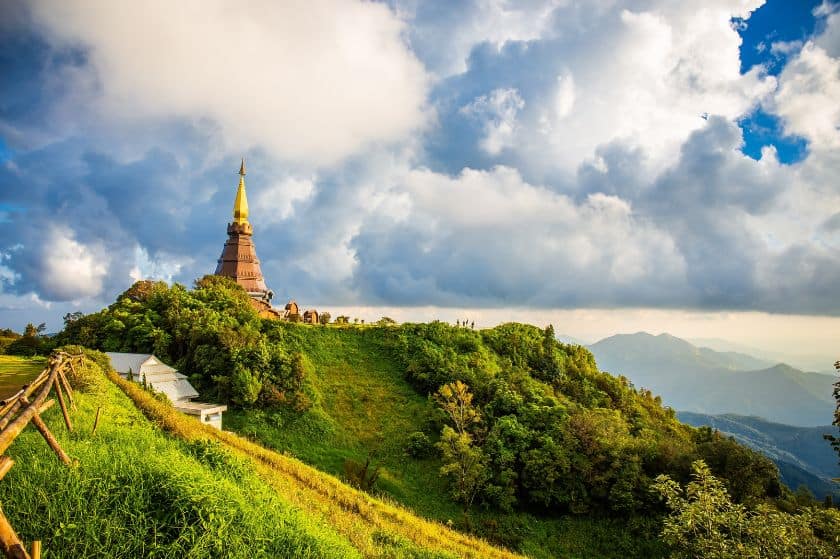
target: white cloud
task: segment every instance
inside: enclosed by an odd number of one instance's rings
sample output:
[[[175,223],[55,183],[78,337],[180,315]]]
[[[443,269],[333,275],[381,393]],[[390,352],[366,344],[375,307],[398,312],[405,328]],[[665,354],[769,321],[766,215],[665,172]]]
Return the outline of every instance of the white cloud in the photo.
[[[503,160],[527,168],[528,176],[540,181],[559,174],[569,176],[601,146],[615,142],[642,149],[646,158],[639,172],[649,179],[675,162],[681,145],[692,132],[703,127],[703,114],[719,115],[734,120],[747,113],[774,90],[776,82],[760,65],[743,75],[740,71],[740,36],[731,23],[733,17],[745,17],[764,0],[720,0],[699,2],[645,1],[622,2],[598,2],[584,10],[579,4],[563,2],[551,3],[550,27],[528,35],[533,41],[504,47],[497,56],[487,49],[480,50],[471,75],[487,89],[516,87],[526,105],[517,113],[517,124],[505,141],[515,156]],[[557,72],[561,78],[555,82],[545,79],[544,72]],[[484,40],[493,42],[493,33],[484,33]]]
[[[415,29],[414,41],[425,53],[433,69],[441,78],[466,71],[466,61],[472,49],[478,44],[487,42],[500,49],[508,41],[525,41],[539,38],[551,33],[553,10],[559,5],[568,4],[563,0],[470,0],[457,7],[457,17],[452,17],[452,11],[439,9],[426,0],[395,0],[398,10],[408,19],[421,27]],[[418,21],[427,16],[423,9],[428,9],[432,14],[429,21]],[[589,2],[587,7],[592,11],[594,2]]]
[[[101,247],[93,245],[86,245],[77,241],[72,230],[57,226],[52,228],[43,245],[40,261],[40,270],[41,286],[47,299],[54,300],[65,300],[96,296],[102,291],[103,281],[108,271],[109,258]]]
[[[150,257],[147,250],[141,246],[137,245],[134,250],[134,265],[129,272],[129,277],[134,282],[142,280],[161,280],[171,284],[174,276],[178,274],[182,267],[192,265],[192,259],[181,256],[176,257],[172,255],[164,253],[156,254],[154,258]]]
[[[288,219],[294,212],[296,204],[310,199],[315,191],[316,177],[302,178],[290,176],[273,184],[267,188],[260,189],[252,204],[254,218],[264,223],[274,223]]]
[[[422,66],[403,42],[404,25],[385,5],[351,0],[282,3],[256,0],[243,3],[188,0],[176,3],[154,0],[146,2],[90,1],[69,3],[50,0],[38,0],[32,4],[33,14],[55,44],[85,47],[88,64],[68,75],[71,97],[78,99],[78,109],[83,111],[94,95],[96,108],[107,118],[146,124],[147,119],[185,118],[201,124],[221,148],[239,153],[253,146],[263,147],[279,159],[328,164],[361,150],[371,143],[400,141],[425,124],[426,75]]]
[[[492,155],[497,155],[504,149],[510,146],[513,140],[517,125],[516,116],[519,111],[524,108],[525,104],[517,89],[496,89],[488,95],[477,97],[469,104],[460,109],[461,113],[475,117],[484,121],[485,136],[480,143],[483,150]]]
[[[405,170],[392,195],[410,197],[410,216],[398,223],[386,216],[370,216],[353,243],[359,265],[354,278],[366,295],[391,297],[390,301],[416,302],[415,297],[440,304],[510,299],[535,305],[566,306],[572,301],[617,300],[625,286],[632,286],[638,297],[665,300],[684,286],[684,263],[669,235],[637,216],[628,202],[615,197],[595,193],[579,203],[545,188],[526,183],[515,169],[500,167],[487,171],[464,169],[458,177],[450,177],[427,170]]]
[[[574,78],[571,73],[558,76],[558,87],[556,95],[556,115],[559,120],[570,114],[574,106],[575,98],[575,87]]]
[[[830,57],[825,50],[809,41],[801,50],[798,55],[787,64],[779,77],[779,88],[771,103],[771,109],[782,118],[786,132],[803,136],[810,140],[812,149],[837,149],[840,145],[840,59]]]
[[[815,11],[815,15],[826,18],[825,27],[820,36],[815,39],[817,46],[822,47],[831,57],[840,57],[840,3],[835,4],[824,1],[822,5]]]

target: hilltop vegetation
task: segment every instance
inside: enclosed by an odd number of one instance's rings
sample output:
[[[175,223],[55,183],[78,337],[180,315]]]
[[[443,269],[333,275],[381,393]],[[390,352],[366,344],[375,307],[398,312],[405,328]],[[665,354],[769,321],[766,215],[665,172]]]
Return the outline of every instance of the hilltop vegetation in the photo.
[[[189,375],[206,397],[231,402],[235,407],[225,425],[281,451],[289,452],[370,492],[385,494],[428,517],[448,522],[534,556],[568,555],[581,557],[662,556],[668,551],[657,536],[667,509],[654,480],[664,474],[678,484],[689,483],[695,461],[704,461],[738,506],[780,505],[791,511],[800,506],[780,480],[772,461],[710,429],[695,429],[683,424],[649,391],[635,389],[627,379],[600,372],[587,349],[556,342],[553,330],[513,323],[481,331],[439,323],[371,326],[310,326],[260,319],[252,309],[243,290],[224,278],[204,277],[193,290],[145,282],[137,283],[106,310],[70,321],[59,339],[114,351],[153,352]]]

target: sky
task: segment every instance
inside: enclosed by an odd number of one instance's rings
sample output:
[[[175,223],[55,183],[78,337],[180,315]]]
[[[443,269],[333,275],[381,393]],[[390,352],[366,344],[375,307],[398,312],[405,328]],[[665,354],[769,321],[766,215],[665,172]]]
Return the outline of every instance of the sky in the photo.
[[[214,270],[230,222],[240,156],[248,157],[247,186],[258,257],[276,299],[374,320],[385,313],[401,320],[470,318],[485,326],[508,320],[555,324],[556,331],[590,341],[619,332],[643,330],[697,338],[721,338],[767,351],[783,348],[829,369],[840,348],[840,5],[827,1],[755,0],[558,0],[386,1],[106,1],[7,0],[0,6],[0,325],[20,329],[30,321],[58,330],[65,312],[106,307],[135,280],[148,278],[187,283]]]

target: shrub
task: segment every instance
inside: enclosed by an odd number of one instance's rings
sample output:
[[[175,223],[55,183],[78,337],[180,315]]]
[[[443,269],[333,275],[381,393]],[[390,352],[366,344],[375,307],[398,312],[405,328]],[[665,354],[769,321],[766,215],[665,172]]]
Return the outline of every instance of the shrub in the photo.
[[[74,366],[66,375],[67,380],[73,388],[84,392],[102,392],[106,381],[105,376],[105,372],[111,370],[110,360],[107,355],[99,351],[89,349],[82,346],[74,345],[67,345],[57,349],[72,355],[82,354],[84,358],[81,366]]]
[[[417,431],[410,434],[405,448],[405,452],[408,456],[419,459],[425,458],[431,455],[434,447],[428,436],[424,432]]]
[[[378,479],[380,472],[380,466],[371,467],[371,458],[369,455],[363,464],[351,459],[345,459],[343,466],[346,481],[352,485],[364,491],[370,491],[373,487]]]

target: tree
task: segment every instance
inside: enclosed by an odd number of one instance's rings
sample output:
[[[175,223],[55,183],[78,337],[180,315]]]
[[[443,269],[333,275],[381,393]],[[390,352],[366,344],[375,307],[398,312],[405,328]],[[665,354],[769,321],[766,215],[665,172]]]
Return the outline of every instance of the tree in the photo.
[[[70,312],[66,313],[63,317],[63,321],[66,329],[66,327],[82,318],[85,314],[80,311],[76,311],[74,312]]]
[[[488,472],[485,466],[486,457],[480,448],[473,445],[472,438],[469,433],[458,433],[449,426],[444,426],[440,440],[436,445],[441,452],[444,465],[440,469],[441,474],[450,478],[452,483],[452,494],[454,499],[464,505],[465,510],[469,510],[476,496],[488,478]]]
[[[733,503],[722,482],[713,476],[708,466],[700,459],[692,464],[692,479],[684,489],[666,475],[657,476],[654,488],[664,500],[671,513],[663,522],[662,538],[672,549],[672,558],[691,558],[738,559],[743,558],[768,559],[780,557],[831,557],[840,531],[840,513],[833,510],[802,509],[799,514],[788,514],[763,504],[749,511],[744,505]]]
[[[450,418],[455,426],[458,434],[465,434],[469,428],[481,421],[480,415],[472,404],[473,396],[469,391],[469,387],[458,379],[455,382],[443,385],[437,392],[434,397],[435,401]]]
[[[833,394],[834,398],[837,403],[832,424],[840,429],[840,378],[838,381],[833,384]],[[840,436],[836,436],[827,434],[823,437],[829,441],[831,445],[838,454],[838,463],[840,463]],[[835,369],[840,373],[840,361],[836,361],[834,365]]]
[[[319,316],[319,320],[320,324],[325,325],[329,324],[331,319],[331,314],[328,312],[321,312]]]
[[[469,387],[457,379],[455,382],[443,385],[434,396],[434,400],[449,417],[456,429],[447,425],[443,427],[440,440],[436,445],[440,450],[444,464],[441,468],[441,474],[451,479],[453,497],[465,506],[465,510],[469,510],[474,499],[489,477],[489,472],[486,467],[486,457],[482,449],[473,444],[473,437],[468,430],[481,422],[481,416],[472,404],[473,396],[469,391]]]
[[[8,354],[30,357],[43,353],[48,350],[41,335],[47,326],[43,322],[37,326],[29,322],[24,329],[23,336],[16,339],[9,344],[6,350]]]

